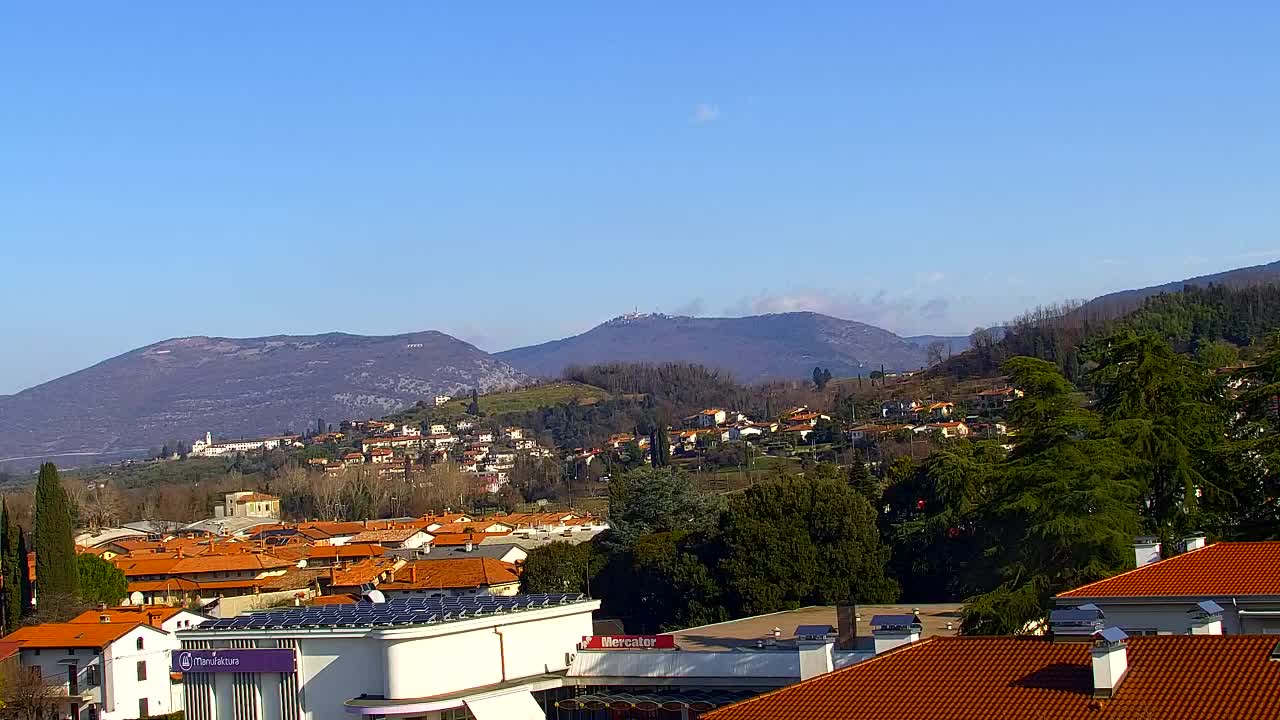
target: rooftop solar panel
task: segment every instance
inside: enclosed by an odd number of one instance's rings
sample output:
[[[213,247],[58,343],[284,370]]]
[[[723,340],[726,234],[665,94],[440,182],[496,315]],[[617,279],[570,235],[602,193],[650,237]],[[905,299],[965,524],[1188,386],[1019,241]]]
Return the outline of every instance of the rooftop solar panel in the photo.
[[[520,596],[504,596],[482,595],[471,597],[434,598],[422,597],[396,598],[383,603],[364,601],[352,604],[271,610],[211,621],[201,626],[199,630],[253,630],[283,628],[365,627],[393,625],[432,624],[488,615],[575,603],[587,599],[582,593],[536,594]]]

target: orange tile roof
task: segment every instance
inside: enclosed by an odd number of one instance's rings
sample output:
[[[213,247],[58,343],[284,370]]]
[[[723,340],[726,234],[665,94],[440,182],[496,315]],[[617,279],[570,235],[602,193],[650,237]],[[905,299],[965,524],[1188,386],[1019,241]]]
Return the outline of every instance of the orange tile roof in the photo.
[[[170,570],[170,574],[176,575],[236,571],[263,571],[291,567],[293,563],[263,554],[255,553],[241,553],[230,555],[207,555],[180,559]]]
[[[124,623],[51,623],[23,627],[4,637],[4,641],[17,643],[24,648],[102,648],[119,639],[139,626],[148,627],[157,632],[162,632],[143,623],[135,621]]]
[[[168,592],[177,591],[188,592],[200,590],[201,584],[196,582],[180,578],[169,578],[162,580],[140,581],[128,582],[127,592]]]
[[[389,590],[405,590],[459,588],[475,588],[519,582],[519,576],[514,565],[490,557],[441,560],[429,560],[415,561],[395,571],[392,578],[378,587]]]
[[[1057,597],[1070,598],[1141,597],[1199,597],[1261,595],[1280,595],[1280,541],[1266,542],[1229,542],[1217,543],[1139,568],[1062,593]]]
[[[1277,639],[1270,636],[1152,636],[1128,640],[1129,669],[1112,698],[1097,700],[1092,696],[1091,643],[1053,643],[1041,637],[935,637],[881,655],[867,661],[705,714],[704,720],[994,720],[1269,720],[1280,717],[1280,664],[1268,659]]]
[[[175,565],[179,562],[179,557],[165,557],[153,558],[144,556],[140,558],[129,555],[117,557],[113,561],[126,577],[153,575],[165,575],[170,573]]]
[[[151,625],[157,627],[183,610],[182,608],[160,605],[136,605],[134,606],[117,606],[109,607],[104,610],[97,609],[86,611],[68,621],[72,623],[82,623],[86,624],[101,623],[101,615],[108,614],[110,623],[131,623],[146,622]]]
[[[383,573],[388,573],[396,567],[403,565],[404,561],[397,558],[370,558],[341,569],[335,568],[331,571],[330,585],[334,587],[353,587],[371,583],[380,578]]]
[[[371,530],[362,532],[351,538],[350,544],[390,542],[403,542],[423,531],[415,526],[378,530]]]
[[[340,595],[330,595],[316,596],[304,602],[304,604],[313,606],[320,605],[343,605],[356,603],[357,599],[351,595],[342,594]]]
[[[236,504],[245,504],[251,502],[273,501],[277,501],[281,498],[272,495],[261,493],[252,493],[247,495],[239,497],[235,499]]]
[[[488,537],[508,536],[510,533],[478,533],[444,533],[435,535],[430,543],[434,546],[455,546],[464,545],[469,541],[478,544]]]

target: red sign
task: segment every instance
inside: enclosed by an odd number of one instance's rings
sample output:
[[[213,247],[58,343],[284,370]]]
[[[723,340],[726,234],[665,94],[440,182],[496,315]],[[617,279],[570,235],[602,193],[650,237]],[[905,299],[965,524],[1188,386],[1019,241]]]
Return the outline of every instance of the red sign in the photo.
[[[584,650],[651,650],[655,649],[668,650],[677,649],[672,635],[598,635],[584,637],[580,647]]]

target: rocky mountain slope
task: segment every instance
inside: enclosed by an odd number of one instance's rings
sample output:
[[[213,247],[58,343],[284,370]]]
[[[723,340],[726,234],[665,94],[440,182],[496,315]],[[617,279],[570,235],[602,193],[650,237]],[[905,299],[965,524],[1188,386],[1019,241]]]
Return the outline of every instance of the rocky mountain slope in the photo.
[[[210,430],[216,437],[242,437],[313,428],[318,417],[334,423],[347,418],[378,417],[438,394],[458,394],[476,387],[482,392],[519,386],[528,376],[465,342],[436,331],[376,337],[336,333],[312,336],[279,336],[243,339],[199,337],[173,339],[147,346],[10,396],[0,397],[0,462],[21,463],[26,459],[50,457],[62,462],[95,462],[154,447],[172,439],[190,441]]]
[[[809,312],[796,312],[736,318],[698,318],[653,314],[621,316],[577,336],[497,353],[496,357],[529,374],[544,377],[557,377],[566,366],[616,361],[641,362],[677,361],[698,363],[730,371],[738,381],[751,382],[768,379],[795,379],[808,377],[815,366],[827,367],[835,376],[848,376],[879,369],[882,364],[888,369],[919,368],[925,363],[925,348],[881,328]]]

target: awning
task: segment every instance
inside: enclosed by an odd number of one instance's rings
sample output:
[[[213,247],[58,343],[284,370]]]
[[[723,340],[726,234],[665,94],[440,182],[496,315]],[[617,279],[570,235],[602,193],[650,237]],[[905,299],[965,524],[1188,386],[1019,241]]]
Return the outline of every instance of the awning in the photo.
[[[466,706],[477,720],[545,720],[546,714],[529,691],[524,691],[486,698],[466,701]]]
[[[714,690],[691,690],[664,692],[660,691],[652,692],[596,692],[558,701],[556,707],[569,710],[637,709],[647,711],[661,710],[678,711],[687,709],[703,712],[752,697],[760,693],[753,690],[718,689]]]

